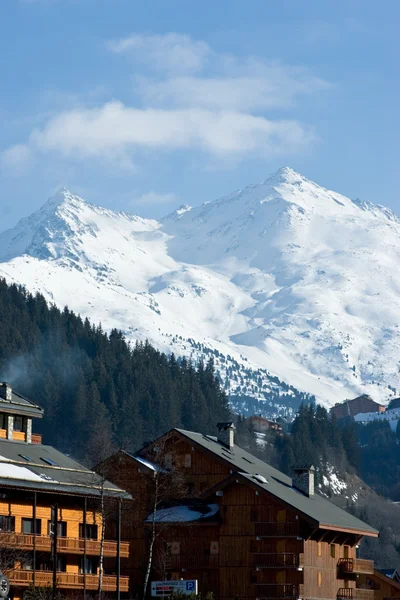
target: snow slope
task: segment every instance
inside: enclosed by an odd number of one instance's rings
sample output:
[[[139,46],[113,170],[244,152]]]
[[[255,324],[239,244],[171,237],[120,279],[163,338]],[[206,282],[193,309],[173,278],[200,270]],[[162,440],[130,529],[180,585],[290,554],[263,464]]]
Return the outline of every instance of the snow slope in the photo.
[[[0,276],[25,285],[31,291],[40,291],[50,300],[61,306],[66,305],[108,328],[119,327],[132,339],[149,339],[163,350],[188,353],[201,344],[235,360],[246,369],[263,368],[299,389],[314,394],[325,406],[365,392],[384,403],[398,386],[400,331],[400,220],[386,208],[370,203],[354,201],[321,187],[288,168],[283,168],[263,182],[195,208],[183,206],[160,222],[95,207],[64,189],[30,217],[21,220],[15,228],[0,234]]]

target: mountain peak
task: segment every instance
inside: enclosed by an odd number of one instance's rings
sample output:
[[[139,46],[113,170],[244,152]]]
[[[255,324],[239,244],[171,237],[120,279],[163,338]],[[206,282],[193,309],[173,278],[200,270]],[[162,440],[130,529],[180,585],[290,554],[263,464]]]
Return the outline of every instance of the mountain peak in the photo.
[[[301,181],[306,181],[305,177],[288,166],[284,166],[279,169],[274,173],[267,178],[264,183],[287,183],[292,184],[297,183]]]
[[[72,193],[67,187],[63,186],[64,187],[59,188],[53,196],[51,196],[45,204],[44,207],[50,207],[54,208],[59,206],[63,204],[87,204],[84,199]]]

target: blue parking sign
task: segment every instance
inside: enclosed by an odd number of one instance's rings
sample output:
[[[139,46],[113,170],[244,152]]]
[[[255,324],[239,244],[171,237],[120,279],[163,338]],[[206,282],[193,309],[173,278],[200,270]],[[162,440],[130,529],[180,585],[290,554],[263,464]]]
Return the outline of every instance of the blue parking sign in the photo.
[[[190,581],[186,581],[186,591],[191,592],[195,592],[195,581],[192,581],[188,580]]]

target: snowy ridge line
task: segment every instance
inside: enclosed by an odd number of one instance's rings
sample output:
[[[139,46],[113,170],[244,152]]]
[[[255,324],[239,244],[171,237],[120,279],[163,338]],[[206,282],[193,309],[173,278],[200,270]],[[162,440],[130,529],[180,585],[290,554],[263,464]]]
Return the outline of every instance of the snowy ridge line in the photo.
[[[21,220],[15,228],[0,234],[0,276],[25,286],[31,292],[41,291],[45,298],[61,307],[66,306],[95,322],[101,322],[104,330],[121,329],[130,341],[147,339],[162,351],[181,353],[181,340],[193,340],[189,351],[198,354],[195,344],[218,351],[214,358],[223,384],[239,409],[258,406],[263,400],[290,405],[297,393],[313,396],[325,406],[366,393],[382,404],[395,397],[400,363],[400,219],[389,210],[371,202],[352,200],[320,186],[286,167],[261,182],[197,207],[183,206],[160,222],[93,206],[64,189],[31,216]]]

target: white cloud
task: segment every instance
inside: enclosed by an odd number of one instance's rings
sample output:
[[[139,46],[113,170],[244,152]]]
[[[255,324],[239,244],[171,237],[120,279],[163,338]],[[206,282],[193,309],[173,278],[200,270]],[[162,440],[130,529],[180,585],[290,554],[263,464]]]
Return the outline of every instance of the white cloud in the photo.
[[[141,148],[180,149],[201,149],[216,155],[230,155],[256,152],[268,156],[299,150],[314,139],[313,133],[294,120],[271,121],[263,117],[232,111],[213,111],[193,108],[172,110],[152,109],[139,109],[126,106],[120,102],[114,101],[95,109],[85,109],[65,111],[51,120],[41,129],[35,130],[30,137],[29,146],[44,152],[57,151],[69,156],[112,156],[116,153],[125,154]]]
[[[22,144],[16,144],[0,153],[0,168],[5,174],[9,173],[14,175],[18,175],[22,173],[30,163],[32,158],[32,154],[29,146]]]
[[[315,77],[300,69],[293,69],[283,66],[265,66],[262,74],[251,74],[240,76],[202,77],[185,76],[172,78],[160,81],[146,78],[138,79],[138,88],[146,103],[155,106],[194,106],[208,108],[227,109],[251,111],[262,110],[274,108],[287,108],[293,105],[298,95],[309,95],[328,87],[327,83]]]
[[[307,97],[330,87],[327,82],[315,76],[307,68],[289,66],[252,57],[239,57],[214,52],[206,42],[194,40],[187,35],[169,33],[165,35],[135,35],[110,43],[109,47],[115,54],[127,54],[141,65],[135,79],[141,103],[125,104],[117,100],[106,102],[98,97],[77,99],[57,106],[54,112],[43,117],[41,126],[32,130],[26,142],[5,151],[1,159],[3,164],[22,164],[37,153],[60,155],[71,160],[94,158],[104,160],[126,170],[135,171],[140,151],[191,150],[201,151],[211,157],[214,166],[224,161],[232,163],[245,157],[254,156],[265,158],[301,152],[318,138],[312,128],[293,118],[277,117],[277,110],[292,110],[301,96]],[[275,110],[273,118],[266,111]]]
[[[159,193],[152,190],[142,194],[136,198],[130,203],[133,205],[158,205],[171,203],[175,203],[179,200],[175,193]]]
[[[115,41],[109,43],[109,48],[115,53],[126,53],[133,58],[147,65],[153,70],[166,70],[170,72],[196,72],[202,69],[211,53],[210,47],[203,41],[193,41],[190,36],[174,33],[169,33],[165,35],[145,35],[137,34]]]

